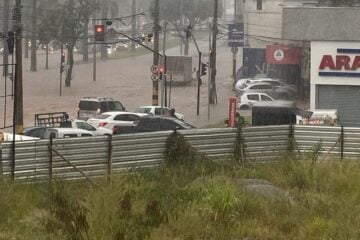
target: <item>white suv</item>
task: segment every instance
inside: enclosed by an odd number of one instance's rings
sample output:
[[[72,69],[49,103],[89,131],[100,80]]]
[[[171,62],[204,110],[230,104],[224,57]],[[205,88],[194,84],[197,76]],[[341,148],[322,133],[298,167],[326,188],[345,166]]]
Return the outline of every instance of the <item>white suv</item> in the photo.
[[[106,97],[85,97],[80,100],[78,107],[78,119],[85,120],[86,120],[96,115],[104,112],[119,111],[126,111],[126,110],[122,103],[113,99],[114,98]]]
[[[268,95],[264,93],[245,93],[238,99],[237,108],[241,110],[248,110],[252,108],[253,103],[261,101],[274,101],[274,99]]]

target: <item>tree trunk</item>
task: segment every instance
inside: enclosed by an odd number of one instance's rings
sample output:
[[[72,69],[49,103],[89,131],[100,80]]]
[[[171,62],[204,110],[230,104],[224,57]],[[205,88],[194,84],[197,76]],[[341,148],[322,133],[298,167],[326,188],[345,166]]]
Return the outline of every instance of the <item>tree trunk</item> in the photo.
[[[184,55],[187,56],[188,56],[189,52],[189,37],[187,37],[185,38],[184,47]]]
[[[37,4],[37,0],[33,0],[32,3],[32,23],[31,46],[31,65],[30,70],[33,71],[37,71],[37,57],[36,53],[37,47],[36,41],[37,37],[36,31],[37,33],[37,26],[36,28],[37,18],[37,10],[36,8]]]
[[[131,36],[133,39],[137,36],[135,36],[136,32],[134,31],[136,31],[135,27],[136,29],[136,15],[135,17],[136,11],[136,0],[132,0],[132,10],[131,27]],[[135,42],[133,41],[131,41],[131,51],[134,52],[135,50]]]
[[[74,61],[73,54],[74,45],[67,47],[68,53],[68,57],[67,62],[68,68],[66,73],[65,86],[66,87],[70,87],[71,85],[72,75],[73,65]]]
[[[45,65],[45,69],[46,69],[50,68],[48,67],[48,63],[49,49],[49,44],[47,41],[46,46],[46,58]]]
[[[88,49],[88,40],[87,42],[88,36],[88,29],[89,21],[88,18],[84,25],[84,38],[82,42],[82,50],[83,58],[83,62],[88,62],[89,58]]]

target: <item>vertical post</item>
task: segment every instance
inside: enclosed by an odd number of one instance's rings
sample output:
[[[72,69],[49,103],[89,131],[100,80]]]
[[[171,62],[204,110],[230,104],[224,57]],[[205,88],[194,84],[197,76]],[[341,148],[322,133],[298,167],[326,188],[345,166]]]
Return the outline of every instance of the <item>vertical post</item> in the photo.
[[[162,85],[162,99],[166,100],[162,103],[164,103],[166,107],[167,105],[167,83],[166,85],[167,77],[167,66],[166,49],[166,30],[167,22],[164,23],[163,36],[163,48],[164,70]]]
[[[32,18],[31,25],[32,32],[31,35],[31,62],[30,71],[37,71],[37,58],[36,53],[37,45],[36,47],[37,29],[37,9],[36,4],[37,6],[37,0],[32,0],[32,13],[31,20]]]
[[[112,172],[112,152],[113,148],[112,143],[112,135],[109,135],[109,143],[108,141],[109,146],[108,150],[108,154],[107,169],[108,181],[110,184]]]
[[[233,81],[233,87],[235,87],[236,81],[236,54],[237,56],[236,52],[233,52],[233,60],[232,58],[233,62],[233,67],[232,71]]]
[[[153,65],[157,66],[159,62],[159,54],[158,56],[159,48],[159,4],[159,0],[155,0],[155,11],[153,16],[154,20],[154,25],[153,29],[154,35],[154,44],[153,61]],[[159,104],[158,101],[158,80],[156,80],[151,83],[153,83],[152,90],[152,105],[156,106]]]
[[[4,0],[3,13],[4,18],[3,25],[3,32],[5,36],[3,39],[3,49],[4,47],[3,56],[3,63],[5,67],[3,69],[3,74],[5,77],[8,73],[8,69],[7,67],[8,61],[8,50],[7,39],[9,28],[9,0]]]
[[[17,119],[16,118],[16,114],[13,114],[13,127],[12,127],[13,132],[12,147],[12,154],[11,171],[11,179],[14,183],[15,177],[15,140],[16,126],[15,124]],[[16,101],[17,84],[16,77],[14,83],[15,98],[13,106],[14,110],[12,111],[15,113],[18,107],[17,105],[18,103],[17,99]],[[18,66],[16,64],[15,69],[16,73],[18,70],[17,71]]]
[[[197,80],[198,84],[197,87],[197,115],[199,116],[200,100],[200,93],[201,77],[200,79],[201,73],[201,67],[202,69],[201,58],[202,54],[203,53],[199,52],[199,59],[198,63]]]
[[[96,42],[94,37],[93,52],[93,81],[96,82]],[[94,18],[93,23],[93,29],[95,29],[96,21]],[[95,16],[96,18],[96,15]]]
[[[214,7],[213,26],[213,33],[212,31],[213,37],[212,39],[211,58],[210,64],[211,68],[211,86],[210,99],[210,103],[214,104],[217,103],[217,97],[215,79],[216,81],[216,56],[217,40],[216,42],[217,36],[217,31],[218,33],[217,27],[218,7],[218,0],[215,0]]]
[[[209,63],[208,80],[208,122],[210,119],[210,112],[211,94],[211,81],[212,67],[210,63],[211,61],[211,54],[210,54],[212,43],[211,39],[212,33],[211,31],[212,27],[211,23],[209,23],[209,60],[208,58]]]
[[[343,160],[344,148],[344,128],[342,125],[341,130],[340,142],[341,154],[341,160]]]
[[[52,151],[53,145],[53,136],[51,133],[50,138],[49,146],[50,144],[49,151],[49,183],[51,186],[53,175],[53,149]]]
[[[171,105],[171,97],[172,83],[172,74],[170,74],[169,89],[169,104],[168,106],[170,109]]]
[[[62,96],[62,82],[63,68],[63,64],[66,64],[62,62],[62,58],[64,51],[63,46],[63,42],[61,42],[61,52],[60,67],[60,78],[59,95]]]
[[[16,11],[16,19],[15,23],[16,31],[16,42],[15,46],[16,50],[16,62],[15,83],[16,87],[15,88],[15,99],[16,105],[14,102],[14,106],[16,106],[16,109],[14,109],[15,120],[14,122],[16,133],[21,134],[23,133],[23,95],[22,72],[22,37],[21,14],[21,0],[16,0],[15,13]]]

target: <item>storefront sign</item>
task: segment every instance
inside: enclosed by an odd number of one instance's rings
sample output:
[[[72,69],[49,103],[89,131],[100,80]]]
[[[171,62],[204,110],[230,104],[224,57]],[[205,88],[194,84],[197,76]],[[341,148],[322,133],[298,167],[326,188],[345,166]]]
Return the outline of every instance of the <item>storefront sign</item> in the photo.
[[[337,54],[333,55],[329,54],[323,55],[319,67],[319,76],[326,76],[349,77],[360,77],[360,49],[341,48],[337,48]]]
[[[302,56],[302,48],[286,46],[287,45],[267,45],[266,52],[266,62],[269,64],[285,64],[294,65],[299,64]]]

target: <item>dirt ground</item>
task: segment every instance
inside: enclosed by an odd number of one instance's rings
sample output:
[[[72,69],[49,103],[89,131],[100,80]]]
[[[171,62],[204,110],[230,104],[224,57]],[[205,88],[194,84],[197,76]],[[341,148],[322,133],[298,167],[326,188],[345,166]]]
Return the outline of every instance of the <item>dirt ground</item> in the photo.
[[[49,69],[45,70],[45,52],[39,49],[37,58],[38,63],[36,72],[30,72],[30,58],[23,58],[23,91],[24,127],[34,126],[34,114],[38,113],[64,111],[69,113],[71,117],[76,117],[78,101],[85,96],[95,96],[112,97],[122,102],[129,111],[140,105],[152,105],[152,85],[150,68],[152,64],[152,54],[131,58],[111,60],[97,60],[97,80],[93,82],[93,66],[92,62],[74,65],[73,78],[70,87],[65,88],[62,82],[62,96],[60,96],[60,88],[59,65],[60,54],[58,50],[49,56]],[[226,43],[219,42],[217,52],[217,77],[216,82],[218,103],[210,106],[210,119],[208,119],[208,106],[207,102],[208,96],[207,76],[202,77],[203,82],[200,93],[200,115],[196,115],[197,97],[197,87],[196,82],[186,87],[173,87],[171,94],[171,107],[175,108],[177,112],[184,114],[186,121],[198,127],[220,123],[227,117],[229,97],[233,96],[231,75],[232,69],[232,53]],[[8,96],[5,109],[4,98],[1,98],[0,113],[0,127],[12,126],[12,99]],[[205,55],[202,62],[207,62],[208,42],[199,42],[200,50]],[[189,56],[193,56],[193,66],[197,66],[198,56],[195,47],[191,44]],[[167,50],[166,54],[170,56],[179,55],[179,47]],[[4,86],[5,80],[2,76],[0,88],[1,96],[5,94]],[[7,94],[11,89],[11,81],[7,78]],[[76,55],[76,60],[82,60],[82,55]],[[237,54],[239,64],[241,55]]]

